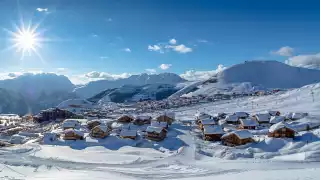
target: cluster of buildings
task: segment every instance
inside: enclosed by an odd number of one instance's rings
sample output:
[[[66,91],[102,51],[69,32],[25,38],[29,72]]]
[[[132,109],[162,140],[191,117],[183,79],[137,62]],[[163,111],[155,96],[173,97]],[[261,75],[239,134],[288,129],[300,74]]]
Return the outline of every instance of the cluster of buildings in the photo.
[[[268,132],[267,136],[275,138],[295,138],[296,130],[286,121],[291,121],[299,119],[309,115],[306,113],[289,113],[283,117],[279,111],[267,111],[269,112],[256,114],[251,115],[245,112],[236,112],[229,115],[222,113],[212,116],[208,114],[204,113],[196,113],[196,123],[198,127],[202,132],[204,140],[211,141],[222,141],[222,144],[229,146],[235,146],[242,145],[247,143],[254,142],[253,133],[252,135],[251,130],[261,129],[268,128]]]

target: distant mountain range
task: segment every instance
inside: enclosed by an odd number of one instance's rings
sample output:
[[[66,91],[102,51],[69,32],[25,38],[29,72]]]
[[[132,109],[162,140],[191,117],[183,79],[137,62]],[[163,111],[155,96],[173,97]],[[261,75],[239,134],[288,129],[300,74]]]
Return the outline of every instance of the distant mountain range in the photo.
[[[87,100],[94,103],[101,101],[123,102],[130,101],[137,101],[147,99],[161,99],[169,97],[178,97],[185,94],[192,95],[209,95],[222,92],[237,93],[247,92],[261,89],[276,88],[296,88],[313,83],[320,82],[320,70],[310,69],[295,67],[276,61],[246,61],[246,62],[232,66],[218,73],[209,79],[204,81],[194,82],[189,82],[174,73],[148,74],[133,75],[127,78],[115,80],[103,80],[95,81],[79,87],[72,84],[70,80],[65,76],[50,73],[36,74],[25,74],[12,79],[0,80],[0,113],[17,113],[24,114],[29,112],[36,113],[40,110],[55,106],[64,101],[70,99],[78,99]]]

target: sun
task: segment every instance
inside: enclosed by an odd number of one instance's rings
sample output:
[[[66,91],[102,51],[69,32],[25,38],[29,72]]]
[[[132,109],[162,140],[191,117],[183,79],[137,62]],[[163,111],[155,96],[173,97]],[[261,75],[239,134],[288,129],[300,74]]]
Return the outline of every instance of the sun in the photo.
[[[49,40],[43,38],[43,29],[42,31],[38,30],[39,24],[32,25],[30,22],[28,26],[27,25],[26,27],[24,23],[21,23],[20,27],[15,24],[14,25],[14,29],[16,30],[12,31],[7,29],[5,29],[11,36],[10,40],[12,41],[12,45],[6,48],[5,50],[16,49],[16,52],[21,53],[21,60],[23,60],[26,55],[32,56],[34,54],[39,57],[42,62],[44,60],[43,59],[39,52],[38,52],[43,42]]]

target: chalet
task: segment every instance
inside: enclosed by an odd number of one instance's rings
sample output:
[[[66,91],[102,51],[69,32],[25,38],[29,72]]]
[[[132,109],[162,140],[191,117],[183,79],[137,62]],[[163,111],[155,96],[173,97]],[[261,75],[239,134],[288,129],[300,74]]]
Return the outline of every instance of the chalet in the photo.
[[[272,124],[270,125],[276,124],[280,122],[284,122],[285,121],[285,117],[283,116],[272,116],[270,119],[269,123]]]
[[[249,114],[245,112],[235,112],[234,115],[235,115],[239,118],[245,118],[249,117]]]
[[[175,119],[175,113],[173,112],[164,112],[164,113],[160,115],[156,118],[158,122],[159,121],[162,122],[167,122],[170,126],[172,123]]]
[[[215,117],[218,119],[225,119],[227,115],[226,113],[218,113],[214,115],[216,116]]]
[[[128,128],[130,129],[122,129],[120,133],[120,137],[123,138],[127,138],[135,140],[134,139],[136,138],[137,134],[137,130],[135,130]]]
[[[92,129],[90,133],[90,137],[91,136],[95,138],[104,138],[108,136],[109,135],[109,131],[110,131],[108,127],[105,125],[98,125],[93,128]]]
[[[269,124],[270,118],[270,114],[266,113],[267,114],[256,114],[252,117],[255,118],[258,123],[261,124]]]
[[[290,138],[294,138],[295,134],[296,131],[288,124],[287,124],[283,122],[279,122],[279,123],[272,125],[269,129],[268,136],[270,137],[279,138],[283,137]]]
[[[239,131],[234,131],[223,135],[221,138],[223,144],[229,146],[236,146],[243,145],[249,143],[254,142],[253,137],[253,135],[247,130],[237,130]]]
[[[84,133],[78,130],[72,129],[66,129],[65,131],[64,129],[63,135],[64,133],[63,139],[66,140],[83,140],[84,138]]]
[[[101,124],[100,120],[90,120],[92,121],[88,121],[87,124],[88,129],[91,130],[95,127]]]
[[[151,122],[151,126],[156,127],[158,127],[166,129],[168,128],[168,123],[166,122],[152,121]]]
[[[125,123],[129,123],[133,121],[134,119],[134,117],[130,115],[124,115],[120,116],[117,120],[117,122]]]
[[[249,129],[253,130],[256,129],[256,128],[258,124],[256,120],[252,118],[245,118],[247,119],[242,119],[238,120],[240,121],[239,129]]]
[[[202,128],[204,129],[203,132],[203,139],[209,141],[220,141],[223,134],[223,131],[221,126],[219,125],[206,125]]]
[[[197,124],[199,124],[200,120],[205,119],[210,119],[214,118],[210,115],[203,112],[199,112],[195,114],[196,125]]]
[[[134,121],[133,123],[136,125],[139,125],[150,124],[151,122],[152,117],[150,116],[137,116]]]
[[[309,115],[307,114],[309,113],[292,113],[291,119],[294,120],[302,119],[303,118]]]
[[[204,126],[208,125],[212,125],[216,124],[214,120],[212,119],[202,119],[204,120],[200,120],[199,123],[199,127],[202,131],[204,127]]]
[[[64,130],[69,129],[73,129],[78,128],[80,127],[80,123],[78,119],[67,119],[63,122],[62,127]]]
[[[42,110],[39,114],[35,115],[33,119],[38,122],[53,121],[57,120],[58,119],[65,119],[70,118],[74,116],[74,113],[70,112],[71,111],[64,110],[57,108],[50,108],[46,110]]]
[[[167,134],[167,130],[163,128],[160,127],[148,126],[146,130],[146,138],[154,141],[161,141],[165,138]]]
[[[280,111],[270,111],[272,110],[266,112],[270,114],[270,116],[280,116],[281,115]]]
[[[230,115],[226,116],[225,120],[227,124],[239,124],[239,117],[238,116],[234,114],[235,115]]]

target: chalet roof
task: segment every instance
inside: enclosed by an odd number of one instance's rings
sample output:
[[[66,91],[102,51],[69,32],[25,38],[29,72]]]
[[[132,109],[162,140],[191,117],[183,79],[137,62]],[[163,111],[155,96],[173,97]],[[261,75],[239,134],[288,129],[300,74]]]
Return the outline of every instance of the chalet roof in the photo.
[[[288,124],[283,122],[278,122],[280,123],[277,123],[273,125],[269,128],[269,132],[273,133],[273,132],[282,128],[285,128],[290,129],[294,131],[296,130]]]
[[[257,126],[258,124],[256,120],[252,118],[248,118],[244,119],[240,119],[240,123],[244,126]]]
[[[261,114],[256,114],[255,116],[258,122],[269,122],[270,118],[270,114],[266,113],[265,114],[259,113]]]
[[[285,118],[284,116],[272,116],[269,122],[272,124],[276,124],[277,123],[282,122],[286,119]]]
[[[104,132],[108,132],[109,128],[108,130],[108,126],[104,125],[99,125],[93,128],[94,129],[98,128]]]
[[[248,113],[244,112],[235,112],[234,114],[238,117],[248,117]]]
[[[227,121],[236,122],[238,121],[238,116],[234,114],[235,115],[230,115],[226,116],[225,120]]]
[[[276,116],[277,112],[280,112],[278,111],[270,110],[266,112],[268,113],[272,116]]]
[[[166,128],[168,126],[167,122],[161,122],[155,121],[151,121],[151,126],[155,127]]]
[[[299,119],[303,118],[307,116],[307,113],[300,113],[294,112],[296,113],[293,113],[291,118],[294,119]]]
[[[166,111],[162,113],[161,112],[160,116],[166,116],[173,119],[175,118],[175,113],[170,111]]]
[[[63,122],[62,126],[63,128],[67,128],[72,127],[73,128],[79,125],[80,124],[78,120],[74,119],[67,119]]]
[[[157,133],[161,133],[163,129],[163,128],[160,127],[148,126],[146,130],[146,132],[151,133],[156,132]]]
[[[64,134],[70,133],[74,133],[80,136],[84,136],[84,133],[81,131],[73,129],[66,129],[68,130],[64,130]]]
[[[206,125],[211,125],[215,124],[215,121],[212,119],[204,119],[200,121],[201,124]]]
[[[219,125],[205,125],[204,128],[204,134],[223,134],[223,131],[221,126]]]
[[[222,139],[233,134],[234,134],[240,138],[240,139],[244,139],[251,138],[254,136],[247,130],[237,130],[239,131],[234,131],[226,134],[221,137]]]
[[[206,113],[202,112],[197,112],[195,115],[196,118],[201,119],[209,119],[211,116],[212,118],[212,116]]]
[[[137,131],[135,130],[122,129],[120,133],[120,136],[136,136],[137,135]]]
[[[132,119],[133,119],[135,118],[131,115],[127,114],[122,114],[124,115],[119,116],[118,120],[119,119],[123,117],[128,117]]]

